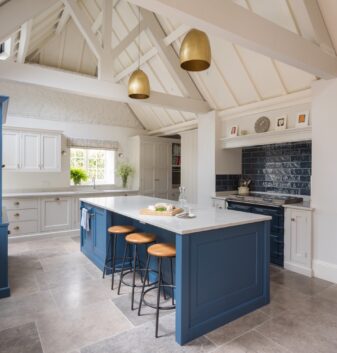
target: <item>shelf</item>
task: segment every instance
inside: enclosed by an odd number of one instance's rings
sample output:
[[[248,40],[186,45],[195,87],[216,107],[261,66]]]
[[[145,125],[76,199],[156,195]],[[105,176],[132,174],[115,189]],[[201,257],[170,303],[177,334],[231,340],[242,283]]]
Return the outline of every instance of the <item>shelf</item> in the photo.
[[[306,127],[289,129],[283,130],[271,131],[263,133],[255,133],[253,134],[234,137],[226,137],[220,139],[222,148],[227,149],[245,147],[253,146],[270,144],[291,142],[311,140],[312,138],[312,129],[311,125]]]

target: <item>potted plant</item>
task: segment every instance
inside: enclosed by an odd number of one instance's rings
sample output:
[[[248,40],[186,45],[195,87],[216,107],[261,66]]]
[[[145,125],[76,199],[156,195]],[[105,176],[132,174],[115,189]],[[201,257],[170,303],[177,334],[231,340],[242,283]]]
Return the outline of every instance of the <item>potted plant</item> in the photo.
[[[86,171],[80,168],[71,168],[70,171],[70,177],[74,184],[75,185],[77,185],[81,184],[82,181],[87,181],[88,179],[88,175]]]
[[[123,162],[124,163],[120,163],[117,168],[117,174],[122,180],[123,189],[124,188],[128,187],[127,186],[128,177],[134,174],[134,169],[129,163]]]

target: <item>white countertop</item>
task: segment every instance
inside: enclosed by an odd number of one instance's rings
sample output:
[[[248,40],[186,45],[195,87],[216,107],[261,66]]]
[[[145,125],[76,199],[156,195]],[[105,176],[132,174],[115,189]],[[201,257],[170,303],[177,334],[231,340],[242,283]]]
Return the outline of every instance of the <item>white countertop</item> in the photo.
[[[190,219],[183,219],[176,217],[152,216],[140,215],[139,210],[159,202],[164,202],[178,205],[172,201],[142,196],[118,196],[116,197],[90,198],[84,198],[80,200],[90,204],[137,220],[146,223],[159,227],[178,234],[186,234],[241,225],[271,220],[271,217],[267,216],[228,210],[218,210],[213,207],[201,208],[197,206],[194,209],[192,206],[192,211],[196,216],[196,218]]]
[[[284,208],[288,208],[304,210],[313,211],[314,209],[311,205],[310,201],[302,201],[304,202],[293,204],[287,204],[283,205]]]
[[[41,191],[19,192],[13,192],[3,193],[3,198],[11,198],[34,197],[38,197],[59,196],[76,196],[96,194],[109,194],[114,195],[112,194],[129,193],[134,193],[138,190],[118,189],[102,189],[96,188],[98,189],[82,189],[84,190],[79,189],[61,190]]]

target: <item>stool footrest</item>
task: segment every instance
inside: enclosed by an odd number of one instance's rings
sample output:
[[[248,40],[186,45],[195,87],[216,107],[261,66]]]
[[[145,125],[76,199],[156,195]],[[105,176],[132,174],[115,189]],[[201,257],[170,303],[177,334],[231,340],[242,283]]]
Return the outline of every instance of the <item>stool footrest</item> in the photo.
[[[133,271],[132,267],[131,269],[125,272],[124,271],[122,276],[121,274],[121,283],[122,283],[127,286],[132,287],[140,288],[143,287],[143,281],[147,281],[146,280],[145,278],[141,280],[142,282],[141,284],[137,285],[135,283],[134,287],[132,283],[128,283],[124,281],[124,277],[129,274],[134,272]],[[145,288],[146,287],[152,286],[158,283],[158,281],[153,281],[155,282],[150,282],[149,284],[145,284]],[[140,273],[144,272],[145,274],[146,269],[138,269],[135,271]],[[157,274],[159,273],[155,270],[149,270],[148,272],[157,273]]]
[[[157,286],[154,287],[148,289],[144,291],[143,296],[143,302],[145,305],[154,309],[157,309],[157,306],[158,305],[149,303],[145,298],[145,295],[149,292],[155,289],[159,290]],[[159,306],[158,308],[161,310],[172,310],[176,308],[176,307],[175,303],[174,305],[166,306]],[[174,288],[175,290],[175,286],[173,285],[165,284],[161,284],[160,288],[166,288],[164,287],[170,288]]]

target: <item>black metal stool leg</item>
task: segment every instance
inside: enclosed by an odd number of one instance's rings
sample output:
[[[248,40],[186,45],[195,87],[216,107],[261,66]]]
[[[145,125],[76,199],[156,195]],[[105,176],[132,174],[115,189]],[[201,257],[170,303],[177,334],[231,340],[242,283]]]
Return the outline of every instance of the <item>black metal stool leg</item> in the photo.
[[[117,240],[118,237],[115,233],[114,236],[112,244],[111,250],[112,272],[112,276],[111,289],[112,291],[114,287],[114,283],[115,265],[116,252]]]
[[[132,287],[132,291],[131,306],[131,310],[134,310],[134,300],[135,282],[136,269],[137,255],[137,245],[133,245],[133,253],[134,251],[133,258],[133,272]]]
[[[105,260],[103,272],[103,275],[102,277],[104,280],[105,276],[106,268],[107,264],[109,261],[109,250],[111,246],[111,235],[109,234],[108,246],[107,248]]]
[[[124,270],[125,261],[126,257],[128,248],[128,244],[129,243],[125,242],[124,253],[123,258],[121,271],[119,283],[118,288],[118,296],[120,293],[121,286]]]
[[[140,262],[140,260],[139,255],[137,250],[137,254],[136,257],[137,255],[137,260],[138,268],[140,269],[142,268]],[[142,271],[138,271],[140,272],[141,280],[142,284],[143,282],[143,276]]]
[[[157,297],[156,316],[156,322],[155,337],[158,338],[158,333],[159,315],[160,297],[160,292],[162,280],[162,258],[158,258],[158,290]]]
[[[138,311],[138,316],[140,316],[142,303],[143,301],[145,288],[146,280],[145,280],[147,277],[149,281],[149,268],[150,260],[150,256],[148,253],[147,257],[145,270],[144,279],[144,280],[141,293],[139,306]]]
[[[171,257],[170,259],[170,263],[171,279],[171,285],[172,285],[171,289],[171,293],[172,305],[174,305],[174,292],[173,283],[174,285],[173,280],[173,261]]]

